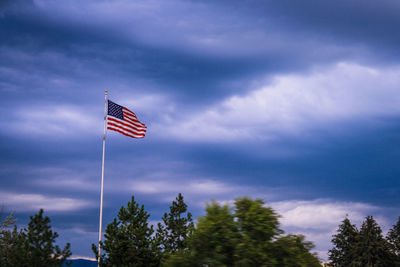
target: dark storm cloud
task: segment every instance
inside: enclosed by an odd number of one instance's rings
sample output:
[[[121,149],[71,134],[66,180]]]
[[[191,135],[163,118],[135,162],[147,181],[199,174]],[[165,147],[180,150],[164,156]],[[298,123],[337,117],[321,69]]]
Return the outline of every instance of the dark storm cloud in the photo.
[[[396,32],[394,25],[399,25],[400,19],[398,15],[400,8],[398,1],[392,0],[387,0],[378,2],[369,0],[365,1],[354,0],[326,1],[311,0],[309,1],[264,1],[252,0],[243,5],[243,1],[229,1],[224,3],[234,10],[238,9],[255,18],[273,18],[280,29],[284,28],[286,32],[297,33],[328,42],[340,45],[358,45],[372,49],[389,49],[389,51],[380,51],[385,60],[391,61],[390,56],[399,57],[397,45],[400,41],[399,36]]]
[[[5,72],[2,81],[4,87],[13,92],[22,90],[25,95],[28,91],[32,96],[41,97],[45,101],[59,97],[51,93],[54,86],[60,87],[56,82],[65,81],[63,96],[76,101],[74,94],[78,93],[85,97],[93,97],[92,91],[79,89],[86,84],[91,87],[113,88],[121,79],[133,82],[134,78],[157,81],[169,89],[170,93],[176,90],[175,97],[193,101],[207,99],[212,101],[214,97],[229,94],[242,88],[227,87],[223,81],[231,78],[238,79],[234,76],[246,77],[258,69],[268,69],[269,63],[259,59],[215,59],[198,55],[192,55],[163,49],[147,48],[140,44],[117,40],[112,36],[103,36],[91,33],[91,29],[80,30],[73,27],[50,25],[45,21],[37,21],[33,19],[17,17],[18,18],[5,19],[1,34],[5,36],[10,36],[3,45],[3,63],[11,70],[19,69],[12,76]],[[151,92],[154,88],[148,87],[145,89]],[[199,80],[194,85],[192,80]],[[29,88],[24,87],[29,81]]]
[[[390,48],[395,55],[398,56],[398,50],[396,46],[400,41],[399,37],[392,25],[398,25],[400,21],[398,14],[400,6],[398,1],[388,0],[378,2],[372,1],[362,1],[354,0],[352,1],[337,1],[333,2],[307,1],[303,3],[288,1],[283,1],[275,2],[278,10],[286,13],[293,20],[304,24],[304,28],[309,29],[313,31],[317,30],[321,34],[326,34],[345,38],[349,41],[354,41],[363,44]]]
[[[397,188],[396,175],[399,171],[396,162],[398,148],[395,141],[398,136],[391,134],[398,128],[391,122],[386,130],[373,132],[367,136],[360,137],[365,127],[353,132],[353,136],[347,136],[345,140],[341,135],[325,133],[325,140],[316,144],[315,140],[320,134],[310,136],[308,140],[298,140],[291,138],[285,138],[274,144],[245,144],[234,147],[227,145],[210,145],[146,143],[126,144],[117,136],[110,136],[107,149],[108,185],[109,194],[113,194],[124,187],[124,182],[132,179],[191,180],[195,177],[210,179],[216,178],[232,183],[244,185],[249,184],[262,187],[266,184],[271,187],[288,187],[295,198],[301,195],[307,199],[317,196],[338,197],[345,199],[360,199],[375,204],[389,204],[394,197],[393,193],[385,194],[378,198],[372,197],[377,191],[392,191]],[[2,169],[2,176],[6,183],[5,187],[11,190],[17,186],[25,185],[25,193],[32,189],[57,195],[80,196],[81,192],[93,192],[88,195],[92,199],[97,195],[96,186],[99,174],[100,144],[93,142],[84,146],[78,143],[59,145],[55,146],[50,143],[46,145],[42,142],[41,147],[25,145],[19,147],[2,145],[5,157],[1,160],[9,166]],[[75,190],[75,183],[66,184],[67,180],[83,181]],[[279,151],[287,151],[286,156],[276,157]],[[159,166],[157,171],[148,168],[148,166]],[[126,191],[126,196],[135,191],[134,185],[131,191]],[[355,186],[360,188],[359,194],[353,190]],[[172,162],[185,162],[184,166]],[[165,156],[173,160],[165,161]],[[8,144],[12,141],[3,138]],[[135,158],[131,153],[135,149]],[[61,188],[56,185],[64,184]],[[289,192],[285,197],[290,197]]]
[[[200,37],[210,35],[222,36],[224,43],[237,45],[226,50],[234,50],[228,55],[216,56],[213,51],[224,51],[223,47],[209,48],[205,45],[199,52],[190,52],[195,44],[182,41],[165,47],[162,43],[150,46],[142,42],[145,37],[131,36],[127,38],[119,27],[118,20],[112,25],[101,30],[84,21],[90,21],[90,15],[85,19],[74,21],[68,17],[58,20],[50,13],[33,6],[20,13],[14,11],[4,15],[3,20],[2,35],[11,37],[3,41],[7,48],[13,47],[12,51],[4,51],[11,56],[13,52],[21,56],[16,58],[4,58],[11,69],[17,68],[30,75],[21,81],[6,76],[3,81],[11,88],[25,85],[23,80],[29,79],[31,89],[36,90],[42,87],[45,79],[50,81],[48,90],[51,90],[52,80],[67,80],[66,88],[75,88],[64,93],[70,99],[74,97],[70,95],[78,92],[88,97],[92,97],[88,90],[79,90],[84,85],[111,88],[122,79],[134,83],[135,78],[155,81],[163,85],[159,90],[167,88],[170,94],[175,91],[174,97],[185,101],[196,102],[212,102],[219,98],[235,93],[241,93],[247,89],[246,84],[261,75],[273,74],[283,71],[303,70],[317,62],[337,60],[341,57],[354,55],[355,50],[327,46],[314,37],[310,39],[299,34],[289,28],[287,32],[293,34],[292,40],[282,39],[283,34],[276,28],[269,26],[272,22],[259,23],[250,13],[237,28],[230,26],[233,15],[221,22],[221,30],[228,31],[227,37],[210,27],[209,30],[193,32]],[[160,28],[153,26],[151,34],[158,34],[161,39],[165,38]],[[168,18],[167,23],[172,23],[180,18],[178,13]],[[242,36],[241,32],[252,31],[256,31],[255,37]],[[25,62],[20,62],[25,53],[36,54],[35,58],[25,58]],[[239,48],[241,44],[250,52],[242,55]],[[273,47],[280,46],[269,50],[259,49],[264,45]],[[263,40],[269,35],[276,36],[276,40]],[[147,85],[146,91],[157,91],[157,89]],[[232,9],[234,15],[240,15],[240,10]],[[212,10],[213,5],[202,8],[206,10]],[[314,47],[312,53],[306,53],[310,47]],[[190,22],[191,23],[198,27],[198,21]],[[43,97],[54,97],[51,93]],[[211,13],[211,20],[217,19]],[[251,46],[255,46],[254,55],[252,51]],[[107,74],[106,80],[103,74]],[[184,35],[189,33],[184,31]]]

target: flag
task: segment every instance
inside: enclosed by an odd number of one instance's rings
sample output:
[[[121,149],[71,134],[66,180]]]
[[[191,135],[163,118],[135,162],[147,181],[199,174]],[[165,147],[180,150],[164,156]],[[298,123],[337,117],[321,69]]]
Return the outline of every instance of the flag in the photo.
[[[145,135],[147,129],[146,125],[139,121],[134,113],[128,109],[113,102],[107,99],[108,103],[107,124],[107,129],[116,131],[127,136],[134,138],[143,138]]]

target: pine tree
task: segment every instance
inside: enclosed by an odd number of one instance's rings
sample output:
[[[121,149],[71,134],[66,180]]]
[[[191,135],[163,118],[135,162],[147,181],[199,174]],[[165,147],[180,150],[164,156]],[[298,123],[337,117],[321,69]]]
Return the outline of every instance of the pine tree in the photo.
[[[54,244],[58,235],[57,233],[52,231],[50,224],[50,218],[46,216],[43,218],[43,209],[40,209],[39,213],[35,215],[30,217],[30,221],[28,227],[25,231],[27,243],[27,249],[29,256],[29,266],[35,266],[39,267],[44,266],[62,266],[68,257],[72,255],[70,249],[70,245],[68,242],[62,251],[58,246]]]
[[[350,220],[346,217],[342,222],[337,231],[337,234],[333,236],[332,242],[334,246],[329,252],[329,257],[332,266],[337,267],[341,267],[350,266],[351,263],[354,256],[354,251],[356,244],[358,241],[359,233],[356,226],[351,224]]]
[[[0,267],[10,265],[10,257],[12,256],[10,252],[14,250],[15,246],[15,236],[13,235],[14,231],[12,232],[11,232],[6,229],[13,225],[16,221],[12,213],[10,215],[6,216],[3,219],[3,206],[0,210]],[[17,232],[16,227],[15,228],[15,232]]]
[[[13,230],[9,231],[3,230],[0,237],[0,267],[17,266],[23,266],[23,264],[28,267],[28,256],[26,248],[26,236],[22,230],[18,231],[16,226],[14,226]]]
[[[4,210],[3,207],[0,210],[0,236],[2,232],[2,231],[11,226],[14,224],[15,224],[16,220],[14,217],[14,213],[11,213],[3,219],[2,220]]]
[[[353,266],[371,267],[386,266],[398,266],[397,260],[394,254],[391,253],[389,244],[382,235],[382,231],[380,227],[376,222],[372,216],[367,216],[360,229],[358,241],[355,248],[355,254],[352,262]]]
[[[131,201],[129,201],[126,208],[122,205],[117,216],[111,223],[107,225],[104,237],[105,241],[101,245],[102,249],[104,253],[101,258],[101,266],[120,266],[129,267],[127,266],[144,267],[159,266],[160,262],[160,252],[152,235],[154,232],[153,227],[148,225],[148,219],[150,215],[145,211],[143,205],[139,206],[132,195]],[[98,258],[98,248],[92,243],[92,250]]]
[[[68,242],[62,250],[55,244],[58,234],[51,229],[49,217],[43,215],[43,208],[35,215],[30,217],[30,221],[28,227],[22,230],[18,231],[16,225],[12,232],[8,231],[3,233],[1,240],[1,249],[2,253],[5,252],[5,257],[1,255],[0,260],[1,266],[40,267],[44,266],[55,267],[62,267],[65,261],[68,265],[72,262],[66,262],[67,258],[71,256],[70,245]]]
[[[170,213],[164,213],[162,218],[163,224],[158,223],[157,236],[156,234],[158,240],[162,246],[165,257],[169,255],[185,249],[187,248],[187,239],[194,227],[191,213],[187,211],[187,206],[184,201],[181,193],[180,192],[175,201],[173,201],[170,207]]]
[[[399,256],[400,256],[400,218],[399,216],[397,223],[394,225],[393,225],[392,229],[388,232],[387,239],[391,245],[391,248],[393,252],[394,253]]]

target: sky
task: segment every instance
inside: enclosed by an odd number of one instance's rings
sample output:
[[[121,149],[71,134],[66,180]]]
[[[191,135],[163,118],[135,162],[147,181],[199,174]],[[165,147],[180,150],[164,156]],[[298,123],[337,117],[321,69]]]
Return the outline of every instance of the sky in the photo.
[[[14,211],[20,227],[26,226],[31,216],[43,208],[59,238],[60,246],[70,241],[74,257],[94,257],[90,247],[98,238],[104,103],[104,91],[109,89],[109,99],[132,110],[148,128],[145,139],[133,139],[109,130],[106,141],[103,225],[107,225],[133,196],[151,214],[150,223],[156,224],[178,194],[182,193],[194,218],[205,214],[205,206],[213,199],[222,203],[231,203],[235,198],[245,196],[262,199],[280,215],[281,228],[287,233],[303,234],[316,245],[315,252],[326,261],[331,238],[346,215],[359,227],[366,215],[373,215],[386,234],[400,215],[400,36],[400,2],[396,0],[279,1],[265,0],[223,0],[219,1],[165,0],[67,0],[0,0],[0,90],[3,103],[0,107],[0,201],[5,213]]]

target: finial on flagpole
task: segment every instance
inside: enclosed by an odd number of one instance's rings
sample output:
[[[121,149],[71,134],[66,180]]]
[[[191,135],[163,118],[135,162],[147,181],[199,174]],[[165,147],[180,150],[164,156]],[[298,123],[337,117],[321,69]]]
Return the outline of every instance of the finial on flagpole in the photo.
[[[108,90],[106,88],[105,93],[108,93]]]

